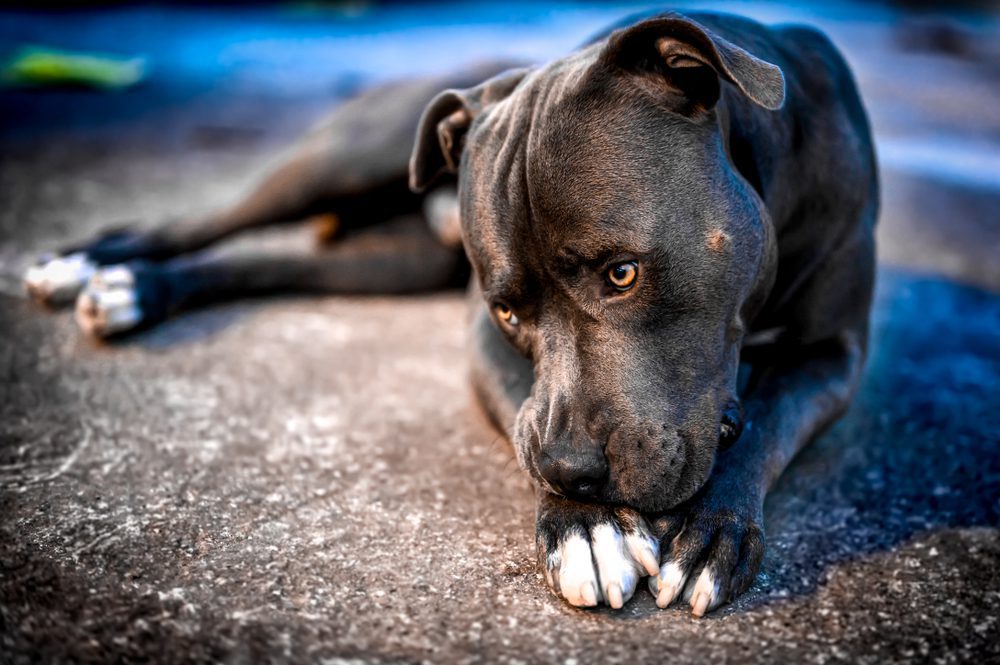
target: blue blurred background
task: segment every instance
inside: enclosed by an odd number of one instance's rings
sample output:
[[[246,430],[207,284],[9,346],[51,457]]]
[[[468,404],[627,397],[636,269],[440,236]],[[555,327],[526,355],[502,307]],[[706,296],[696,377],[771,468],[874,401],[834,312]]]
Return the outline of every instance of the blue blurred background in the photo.
[[[566,52],[604,26],[631,13],[664,8],[664,4],[575,2],[262,3],[205,5],[116,3],[26,3],[0,12],[0,61],[6,65],[0,80],[0,138],[8,159],[71,140],[90,142],[99,150],[130,144],[183,153],[269,155],[323,116],[339,99],[364,86],[396,78],[436,73],[497,56],[542,62]],[[883,261],[924,267],[989,288],[1000,284],[1000,269],[993,250],[1000,245],[996,211],[1000,187],[1000,18],[996,3],[873,2],[676,2],[671,8],[706,8],[745,14],[765,22],[806,22],[823,28],[845,53],[855,71],[875,129],[887,193],[880,236]],[[111,89],[74,85],[26,85],[11,78],[11,63],[32,46],[139,60],[145,73],[137,85]],[[33,234],[0,216],[0,240],[18,238],[34,246]]]

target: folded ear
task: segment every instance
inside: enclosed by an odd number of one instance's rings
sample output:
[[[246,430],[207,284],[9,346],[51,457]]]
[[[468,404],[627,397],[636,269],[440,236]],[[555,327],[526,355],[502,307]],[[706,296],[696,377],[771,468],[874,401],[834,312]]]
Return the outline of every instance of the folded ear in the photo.
[[[681,97],[677,101],[678,110],[685,114],[714,106],[720,94],[719,78],[732,83],[752,101],[768,110],[776,110],[783,104],[785,93],[784,77],[780,68],[757,57],[686,18],[670,16],[650,19],[614,33],[610,36],[603,55],[606,61],[630,71],[653,76]]]
[[[409,184],[414,193],[423,191],[443,172],[453,173],[457,171],[466,135],[473,120],[491,105],[507,97],[531,69],[519,67],[500,74],[472,88],[463,90],[449,89],[438,94],[425,109],[419,122],[416,139],[409,165],[410,173]]]

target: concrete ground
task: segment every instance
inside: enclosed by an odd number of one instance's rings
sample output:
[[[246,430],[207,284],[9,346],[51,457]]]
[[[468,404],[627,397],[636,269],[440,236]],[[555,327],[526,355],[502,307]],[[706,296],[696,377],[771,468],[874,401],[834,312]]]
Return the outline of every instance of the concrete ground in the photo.
[[[151,49],[162,70],[145,88],[111,95],[79,92],[2,92],[0,207],[0,663],[121,661],[324,662],[986,662],[1000,660],[1000,300],[1000,149],[1000,95],[996,22],[959,21],[962,49],[949,48],[925,22],[905,22],[887,9],[813,10],[810,18],[830,32],[854,65],[875,126],[883,165],[884,201],[879,240],[882,263],[873,326],[873,351],[861,392],[847,416],[795,461],[767,503],[768,554],[756,586],[737,602],[699,621],[680,609],[658,610],[644,590],[621,612],[573,610],[549,594],[534,565],[532,492],[506,448],[473,407],[465,381],[463,307],[459,293],[406,298],[279,298],[235,303],[195,312],[111,346],[83,340],[68,314],[45,312],[20,295],[19,275],[35,253],[122,221],[146,224],[225,203],[247,185],[269,155],[348,86],[379,77],[351,49],[374,48],[382,60],[407,61],[400,36],[433,42],[435,33],[396,8],[360,17],[255,13],[238,21],[180,10],[157,13]],[[622,8],[558,8],[547,13],[521,8],[521,27],[497,29],[490,9],[471,27],[434,13],[420,19],[462,39],[456,55],[471,57],[493,46],[537,57],[582,37]],[[113,34],[141,42],[142,10],[119,10],[86,19],[0,16],[0,37]],[[805,10],[758,3],[743,8],[765,19],[802,18]],[[190,64],[222,43],[219,71]],[[306,243],[308,231],[294,230],[261,242]],[[316,38],[327,28],[363,37]],[[299,51],[302,67],[286,67]]]

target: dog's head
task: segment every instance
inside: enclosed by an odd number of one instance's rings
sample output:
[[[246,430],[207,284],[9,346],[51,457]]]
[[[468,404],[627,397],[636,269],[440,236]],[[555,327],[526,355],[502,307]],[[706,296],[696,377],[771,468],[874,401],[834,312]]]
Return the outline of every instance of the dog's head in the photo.
[[[774,242],[762,200],[731,165],[715,108],[723,85],[734,85],[749,101],[773,110],[781,105],[785,88],[780,70],[682,17],[660,17],[612,34],[609,39],[537,70],[512,70],[472,89],[443,91],[424,112],[411,164],[411,186],[422,190],[442,171],[458,172],[464,244],[497,327],[534,364],[535,384],[517,419],[513,440],[520,462],[544,488],[576,498],[629,505],[648,512],[668,509],[691,496],[707,479],[721,438],[739,436],[739,408],[736,391],[739,351],[748,315],[759,305],[774,278]]]

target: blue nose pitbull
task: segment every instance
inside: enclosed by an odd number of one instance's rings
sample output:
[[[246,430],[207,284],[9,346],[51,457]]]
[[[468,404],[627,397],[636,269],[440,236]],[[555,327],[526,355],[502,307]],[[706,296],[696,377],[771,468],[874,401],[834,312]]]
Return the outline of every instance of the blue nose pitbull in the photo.
[[[797,452],[841,414],[854,394],[865,355],[874,272],[874,229],[878,205],[876,167],[868,122],[848,67],[829,39],[809,27],[764,25],[728,14],[665,14],[627,20],[563,58],[535,68],[495,62],[438,79],[407,81],[370,90],[342,105],[246,197],[220,212],[147,231],[110,232],[40,262],[25,275],[29,292],[45,303],[76,301],[76,318],[86,333],[106,338],[156,323],[177,310],[229,297],[266,292],[401,293],[457,286],[471,280],[473,385],[482,404],[538,488],[536,544],[541,568],[554,591],[572,605],[623,607],[645,576],[660,608],[683,601],[699,616],[750,588],[765,550],[761,510],[767,490]],[[337,230],[325,251],[308,255],[212,256],[198,251],[241,231],[320,215]]]

